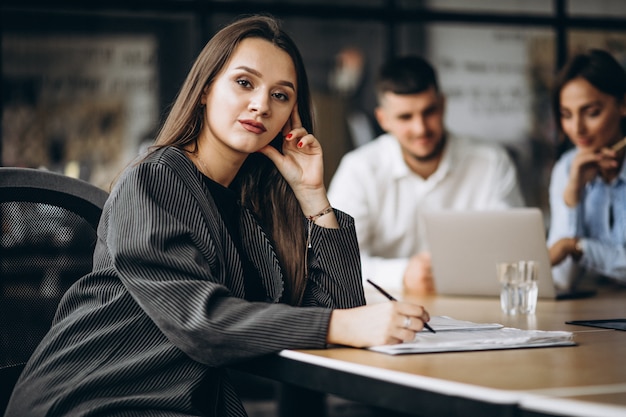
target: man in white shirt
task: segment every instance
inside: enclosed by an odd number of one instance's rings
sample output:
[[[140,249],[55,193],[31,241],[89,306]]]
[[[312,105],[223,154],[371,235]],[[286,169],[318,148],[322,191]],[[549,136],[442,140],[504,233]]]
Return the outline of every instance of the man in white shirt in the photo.
[[[330,184],[329,197],[333,206],[354,216],[362,257],[363,277],[373,279],[385,287],[417,294],[435,293],[435,288],[421,214],[426,211],[443,209],[476,210],[515,207],[524,205],[515,167],[505,150],[496,145],[472,141],[452,136],[444,128],[444,98],[439,89],[435,71],[429,63],[415,55],[390,60],[381,68],[376,84],[378,103],[375,113],[378,123],[386,133],[344,156]]]

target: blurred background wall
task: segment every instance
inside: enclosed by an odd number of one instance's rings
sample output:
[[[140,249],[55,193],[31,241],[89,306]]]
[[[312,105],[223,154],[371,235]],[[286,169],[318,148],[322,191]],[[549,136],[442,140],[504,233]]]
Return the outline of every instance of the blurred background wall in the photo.
[[[561,146],[557,141],[548,100],[553,75],[571,53],[594,46],[608,50],[626,66],[626,2],[619,0],[256,0],[242,1],[212,0],[2,0],[1,11],[2,128],[0,142],[0,164],[7,166],[45,167],[77,176],[106,189],[121,169],[146,148],[154,136],[195,57],[207,40],[223,25],[243,13],[267,12],[281,18],[301,49],[315,95],[318,118],[318,137],[324,146],[329,179],[343,153],[381,133],[372,116],[375,103],[372,81],[377,68],[391,55],[414,53],[426,56],[438,70],[442,89],[447,97],[446,124],[450,131],[503,144],[515,159],[528,204],[546,210],[548,175]],[[355,62],[358,70],[340,72],[337,68]]]

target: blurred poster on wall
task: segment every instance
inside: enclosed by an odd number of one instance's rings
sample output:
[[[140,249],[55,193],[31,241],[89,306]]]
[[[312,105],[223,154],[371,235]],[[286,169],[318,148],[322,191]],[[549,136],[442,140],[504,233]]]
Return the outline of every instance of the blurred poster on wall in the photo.
[[[438,70],[442,89],[447,97],[446,121],[450,130],[466,135],[509,144],[527,141],[533,134],[535,120],[532,107],[535,103],[535,94],[544,92],[536,92],[533,78],[539,73],[551,73],[554,67],[551,55],[546,55],[547,59],[536,63],[531,57],[531,47],[537,39],[551,39],[550,32],[546,30],[499,27],[478,28],[459,25],[440,25],[428,25],[426,54]]]
[[[7,36],[3,38],[2,49],[3,123],[3,165],[51,169],[81,178],[107,189],[119,171],[136,156],[141,142],[153,129],[158,116],[158,90],[157,41],[151,36]]]

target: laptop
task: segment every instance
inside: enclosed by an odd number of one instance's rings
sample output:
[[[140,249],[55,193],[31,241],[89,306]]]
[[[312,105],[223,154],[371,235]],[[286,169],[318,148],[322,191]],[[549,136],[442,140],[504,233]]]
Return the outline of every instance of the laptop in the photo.
[[[538,208],[514,208],[503,210],[479,211],[457,211],[447,210],[423,213],[426,236],[431,254],[431,260],[437,293],[444,295],[481,296],[500,296],[500,285],[496,276],[496,263],[505,261],[534,260],[538,262],[538,297],[556,299],[557,295],[553,283],[546,238],[545,226],[542,213]]]

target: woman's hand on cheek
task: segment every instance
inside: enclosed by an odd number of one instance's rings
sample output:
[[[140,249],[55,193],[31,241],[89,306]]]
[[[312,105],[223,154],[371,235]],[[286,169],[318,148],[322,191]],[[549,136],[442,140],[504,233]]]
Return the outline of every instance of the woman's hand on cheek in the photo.
[[[259,151],[270,158],[296,194],[324,188],[322,150],[318,140],[303,127],[295,105],[290,117],[282,132],[284,136],[282,148],[282,154],[270,145],[263,148]]]
[[[274,163],[293,191],[303,213],[307,217],[314,216],[330,206],[323,180],[323,168],[322,149],[316,138],[303,127],[296,106],[295,106],[283,130],[284,139],[282,145],[282,153],[271,146],[267,146],[260,150],[266,156]],[[339,224],[333,212],[313,220],[317,225],[328,228],[338,228]]]

